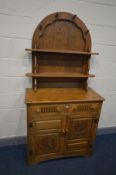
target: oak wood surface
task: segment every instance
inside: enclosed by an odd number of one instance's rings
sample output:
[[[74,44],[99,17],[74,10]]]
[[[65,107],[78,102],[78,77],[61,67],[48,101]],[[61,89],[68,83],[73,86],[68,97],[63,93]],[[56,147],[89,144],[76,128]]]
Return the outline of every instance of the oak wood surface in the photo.
[[[86,26],[81,20],[81,19],[74,15],[69,13],[63,12],[59,12],[61,13],[54,13],[50,15],[49,15],[42,20],[37,27],[33,35],[32,44],[32,49],[25,49],[28,51],[32,51],[32,73],[34,74],[43,73],[48,73],[56,74],[55,76],[54,74],[54,80],[59,77],[57,74],[62,73],[63,77],[68,77],[65,74],[69,75],[70,78],[72,72],[85,74],[89,74],[89,59],[91,55],[92,54],[99,54],[97,53],[92,53],[91,51],[91,39],[89,31]],[[33,83],[33,88],[38,89],[40,84],[42,83],[37,80],[38,76],[37,75],[33,75],[32,77]],[[82,87],[87,90],[87,79],[84,80],[86,81],[78,83],[78,86]],[[44,75],[49,78],[49,74],[48,76],[44,74],[43,77],[44,79]],[[52,83],[50,83],[51,88],[52,87]],[[42,77],[40,74],[39,75]],[[65,84],[65,79],[64,82]]]
[[[99,55],[99,53],[95,52],[86,52],[82,51],[84,52],[80,51],[75,51],[71,50],[73,51],[68,50],[70,51],[66,50],[55,50],[41,49],[29,49],[27,48],[24,50],[29,51],[36,52],[40,52],[47,53],[45,52],[50,53],[57,53],[61,54],[59,53],[69,54],[73,54],[86,55]]]
[[[34,32],[32,40],[32,49],[24,49],[32,53],[32,73],[28,73],[25,75],[32,78],[32,88],[26,89],[25,103],[27,104],[27,156],[29,164],[34,164],[43,161],[58,158],[72,156],[88,156],[92,155],[92,148],[95,141],[96,133],[100,115],[102,105],[104,98],[102,97],[92,89],[88,87],[87,81],[89,77],[94,77],[95,75],[89,73],[89,64],[91,55],[99,55],[95,52],[91,52],[91,37],[88,29],[81,19],[73,14],[65,12],[56,12],[45,17],[38,25]]]
[[[76,73],[63,73],[65,74],[61,73],[56,73],[54,74],[49,72],[47,73],[35,73],[37,74],[31,73],[26,73],[26,76],[31,77],[71,77],[84,78],[91,77],[95,77],[95,75],[91,74]]]
[[[90,88],[86,91],[82,89],[78,88],[40,88],[36,91],[35,91],[32,89],[27,89],[26,92],[26,97],[25,102],[28,103],[40,103],[45,102],[43,103],[64,102],[71,102],[90,101],[103,101],[104,99],[104,98],[100,96],[100,95]]]

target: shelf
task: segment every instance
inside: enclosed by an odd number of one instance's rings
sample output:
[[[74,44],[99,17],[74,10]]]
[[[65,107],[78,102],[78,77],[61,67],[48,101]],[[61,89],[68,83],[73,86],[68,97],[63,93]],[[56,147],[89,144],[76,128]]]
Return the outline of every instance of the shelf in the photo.
[[[27,49],[27,48],[24,50],[34,52],[48,53],[60,53],[58,54],[62,53],[67,54],[72,54],[85,55],[99,55],[99,53],[93,52],[87,52],[79,51],[75,51],[61,50],[56,50],[42,49]]]
[[[38,77],[36,78],[43,77],[63,77],[66,78],[64,77],[70,78],[68,77],[77,78],[83,78],[94,77],[96,76],[92,74],[88,74],[76,73],[36,73],[38,74],[30,73],[26,73],[26,76],[31,77]]]

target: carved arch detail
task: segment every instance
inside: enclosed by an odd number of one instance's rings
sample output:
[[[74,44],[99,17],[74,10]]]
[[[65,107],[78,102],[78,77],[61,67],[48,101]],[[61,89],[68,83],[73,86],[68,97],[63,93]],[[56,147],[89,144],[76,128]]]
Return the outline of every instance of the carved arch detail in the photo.
[[[43,40],[46,40],[44,39],[42,40],[42,37],[44,37],[45,34],[47,29],[53,25],[55,25],[55,23],[57,23],[57,22],[63,22],[64,24],[66,24],[68,28],[69,27],[69,30],[70,30],[70,27],[68,26],[71,25],[72,28],[72,25],[73,25],[74,30],[73,30],[73,34],[72,35],[74,39],[71,39],[71,41],[73,43],[73,40],[76,40],[76,41],[74,41],[74,42],[79,42],[77,41],[77,37],[76,38],[74,38],[74,34],[75,34],[75,37],[77,35],[76,30],[79,30],[81,33],[82,34],[82,42],[84,42],[84,47],[83,48],[81,48],[81,51],[91,51],[91,37],[88,29],[85,24],[82,22],[82,20],[75,15],[66,12],[57,12],[57,13],[53,13],[53,14],[48,15],[47,17],[44,18],[39,24],[37,27],[34,33],[34,35],[33,35],[33,43],[32,43],[32,48],[37,48],[37,49],[40,48],[40,49],[43,48],[43,45],[41,44],[43,42]],[[58,28],[58,25],[57,28],[54,27],[53,29],[51,30],[51,33],[53,33],[53,31],[52,30],[56,29],[56,30],[59,30],[57,29]],[[71,36],[69,36],[71,32],[70,31],[68,37],[71,37]],[[62,27],[62,23],[61,26],[59,26],[60,29]],[[76,50],[76,47],[74,48],[74,50]],[[49,30],[49,34],[51,35]],[[70,25],[67,25],[67,23]],[[59,25],[60,23],[58,23]],[[68,47],[67,49],[69,49]],[[66,38],[63,38],[66,39]],[[78,48],[77,48],[78,51]]]

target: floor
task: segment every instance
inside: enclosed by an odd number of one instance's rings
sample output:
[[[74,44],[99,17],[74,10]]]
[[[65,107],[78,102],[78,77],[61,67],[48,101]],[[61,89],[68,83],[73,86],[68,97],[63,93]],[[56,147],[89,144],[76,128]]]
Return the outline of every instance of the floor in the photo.
[[[0,150],[0,175],[72,175],[70,174],[77,175],[116,175],[116,134],[106,134],[108,135],[103,135],[97,136],[96,142],[94,148],[94,153],[92,157],[86,158],[79,157],[71,158],[66,158],[48,161],[37,164],[32,166],[28,166],[26,163],[26,145],[11,146],[5,147],[1,147]]]

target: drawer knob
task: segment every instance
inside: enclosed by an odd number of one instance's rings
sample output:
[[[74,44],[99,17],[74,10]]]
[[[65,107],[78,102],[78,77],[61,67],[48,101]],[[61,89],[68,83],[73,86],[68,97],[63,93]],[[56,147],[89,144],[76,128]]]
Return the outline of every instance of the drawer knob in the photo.
[[[37,109],[36,112],[39,113],[40,113],[40,109]]]
[[[65,134],[65,129],[62,129],[62,134]]]
[[[65,108],[68,109],[69,107],[69,105],[65,105]]]

